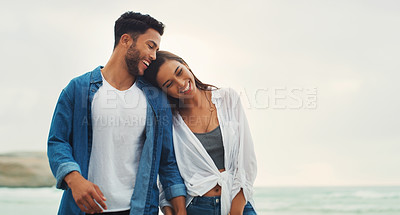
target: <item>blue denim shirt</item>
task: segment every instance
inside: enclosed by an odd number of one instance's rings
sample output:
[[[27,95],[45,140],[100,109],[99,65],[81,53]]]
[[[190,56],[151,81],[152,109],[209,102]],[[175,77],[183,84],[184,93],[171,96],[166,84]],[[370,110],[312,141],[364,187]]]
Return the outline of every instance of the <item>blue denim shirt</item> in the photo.
[[[64,180],[65,175],[73,171],[79,171],[83,177],[87,179],[92,143],[91,106],[94,95],[102,84],[101,65],[92,71],[73,79],[62,91],[56,106],[50,129],[48,141],[48,156],[51,169],[57,181],[56,187],[64,190],[58,214],[73,215],[84,214],[75,203],[71,191]],[[146,136],[140,160],[133,194],[131,198],[131,214],[158,214],[159,191],[157,185],[157,172],[168,200],[178,196],[186,196],[186,189],[177,167],[172,142],[172,115],[165,95],[159,89],[152,86],[141,77],[136,77],[137,85],[144,93],[147,99]]]

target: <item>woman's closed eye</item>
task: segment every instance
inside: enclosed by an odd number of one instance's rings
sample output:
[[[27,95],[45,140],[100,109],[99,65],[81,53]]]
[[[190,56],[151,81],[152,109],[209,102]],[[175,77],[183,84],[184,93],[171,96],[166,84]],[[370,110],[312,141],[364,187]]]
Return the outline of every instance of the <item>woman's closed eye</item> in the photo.
[[[172,85],[172,81],[171,80],[167,80],[166,83],[165,81],[163,85],[162,83],[162,87],[164,88],[167,88],[171,86]]]
[[[176,75],[176,76],[180,76],[182,73],[182,68],[181,68]]]
[[[173,83],[173,81],[169,80],[166,82],[165,81],[164,87],[169,88]],[[177,77],[181,75],[182,73],[182,67],[176,74]]]
[[[167,85],[164,87],[168,88],[172,85],[172,81],[169,81]]]

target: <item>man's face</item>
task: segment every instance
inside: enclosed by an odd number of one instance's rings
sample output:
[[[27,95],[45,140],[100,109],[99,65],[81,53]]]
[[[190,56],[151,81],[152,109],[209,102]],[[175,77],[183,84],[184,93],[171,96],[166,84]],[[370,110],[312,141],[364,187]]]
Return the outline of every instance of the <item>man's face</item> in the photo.
[[[152,61],[156,59],[156,52],[159,48],[160,43],[161,39],[161,35],[155,30],[150,28],[145,33],[138,36],[135,44],[134,40],[132,44],[128,49],[125,58],[129,73],[134,76],[143,75],[145,71]]]

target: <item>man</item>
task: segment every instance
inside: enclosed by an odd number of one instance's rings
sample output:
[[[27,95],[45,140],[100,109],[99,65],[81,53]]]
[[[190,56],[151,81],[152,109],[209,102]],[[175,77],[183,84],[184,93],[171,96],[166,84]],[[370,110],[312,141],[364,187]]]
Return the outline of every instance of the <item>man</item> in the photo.
[[[99,66],[94,70],[72,80],[62,91],[55,109],[50,129],[48,141],[48,156],[51,169],[57,180],[57,188],[65,190],[60,204],[59,213],[68,215],[101,213],[118,214],[158,214],[158,205],[157,172],[166,196],[170,199],[177,214],[186,214],[185,201],[186,189],[177,167],[172,144],[172,136],[171,113],[165,95],[145,81],[141,76],[149,65],[156,57],[156,52],[159,48],[164,25],[150,16],[132,12],[125,12],[115,23],[115,41],[113,53],[105,67]]]

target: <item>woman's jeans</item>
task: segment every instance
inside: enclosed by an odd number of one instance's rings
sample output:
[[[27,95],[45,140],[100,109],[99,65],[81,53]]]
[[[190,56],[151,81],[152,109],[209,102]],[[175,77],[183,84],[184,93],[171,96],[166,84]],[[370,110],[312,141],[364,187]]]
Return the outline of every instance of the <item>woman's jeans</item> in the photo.
[[[211,197],[207,197],[203,196],[205,197],[195,197],[192,201],[187,208],[187,215],[221,215],[221,211],[220,196]],[[245,204],[243,215],[256,215],[256,213],[252,206],[248,201],[246,205]]]

